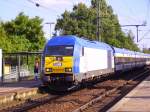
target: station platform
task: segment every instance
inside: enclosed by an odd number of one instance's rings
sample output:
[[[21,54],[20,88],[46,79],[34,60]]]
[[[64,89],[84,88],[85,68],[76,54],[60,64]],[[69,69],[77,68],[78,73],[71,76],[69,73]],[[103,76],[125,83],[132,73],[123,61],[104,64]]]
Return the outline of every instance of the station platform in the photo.
[[[0,104],[12,101],[18,99],[25,98],[25,97],[33,95],[37,93],[39,85],[41,85],[42,84],[40,80],[34,81],[36,80],[28,80],[24,81],[9,83],[4,83],[0,85]]]
[[[123,98],[111,108],[106,112],[150,112],[150,76],[149,76],[137,86]]]

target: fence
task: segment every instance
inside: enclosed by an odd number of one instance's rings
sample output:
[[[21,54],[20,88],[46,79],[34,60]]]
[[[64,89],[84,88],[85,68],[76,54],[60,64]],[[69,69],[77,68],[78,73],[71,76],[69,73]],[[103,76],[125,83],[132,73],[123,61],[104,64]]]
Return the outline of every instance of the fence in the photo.
[[[40,65],[39,70],[39,74],[41,73],[42,69],[42,52],[22,52],[20,53],[3,53],[3,57],[2,72],[1,83],[7,82],[11,82],[24,80],[28,80],[33,78],[34,76],[34,64],[35,58],[38,58],[39,60]]]
[[[18,66],[13,66],[10,71],[10,74],[4,74],[4,77],[3,82],[10,82],[14,81],[12,82],[20,80],[17,78],[20,78],[22,80],[24,80],[30,77],[32,78],[33,74],[32,72],[28,70],[28,68],[21,67],[19,71],[18,68]],[[18,74],[20,74],[20,76],[18,77]],[[20,73],[17,72],[20,71]]]

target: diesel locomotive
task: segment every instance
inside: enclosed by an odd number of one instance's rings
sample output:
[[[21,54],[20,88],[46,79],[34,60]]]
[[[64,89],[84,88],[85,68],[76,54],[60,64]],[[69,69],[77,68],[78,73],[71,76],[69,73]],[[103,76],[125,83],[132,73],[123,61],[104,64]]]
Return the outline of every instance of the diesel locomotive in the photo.
[[[67,35],[63,36],[56,36],[49,40],[45,46],[43,54],[43,79],[42,77],[43,83],[46,83],[50,85],[54,83],[55,82],[62,82],[69,83],[69,85],[73,85],[78,84],[90,79],[94,79],[97,78],[117,72],[127,71],[137,67],[142,67],[150,64],[150,54],[146,54],[125,49],[117,48],[105,43],[96,41],[92,41],[75,36],[71,35]]]

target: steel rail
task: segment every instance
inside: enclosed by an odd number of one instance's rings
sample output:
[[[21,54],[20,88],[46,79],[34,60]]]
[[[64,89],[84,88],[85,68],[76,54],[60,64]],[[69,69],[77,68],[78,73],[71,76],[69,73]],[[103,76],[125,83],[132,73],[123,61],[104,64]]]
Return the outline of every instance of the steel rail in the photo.
[[[125,83],[118,87],[112,88],[114,89],[109,90],[105,93],[94,99],[93,99],[87,103],[83,105],[75,110],[71,111],[74,112],[81,112],[87,108],[100,100],[106,96],[111,94],[115,92],[121,88],[122,87],[126,85],[131,83],[131,81],[135,80],[141,77],[149,72],[150,72],[149,68],[148,70],[147,70],[142,73],[141,73],[132,79],[131,79]]]
[[[5,112],[11,111],[12,112],[23,112],[31,109],[36,107],[47,103],[51,101],[59,98],[63,96],[50,96],[52,97],[48,96],[46,96],[44,97],[33,100],[31,99],[27,99],[25,103],[10,107],[9,107],[5,109],[0,110],[0,111]]]

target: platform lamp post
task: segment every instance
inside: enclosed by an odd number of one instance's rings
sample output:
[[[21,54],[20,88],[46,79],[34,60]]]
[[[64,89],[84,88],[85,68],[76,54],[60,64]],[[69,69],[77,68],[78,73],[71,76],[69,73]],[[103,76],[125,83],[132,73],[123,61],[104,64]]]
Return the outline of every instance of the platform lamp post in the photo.
[[[50,29],[50,39],[51,37],[51,25],[56,23],[52,22],[47,22],[44,24],[48,24]]]

